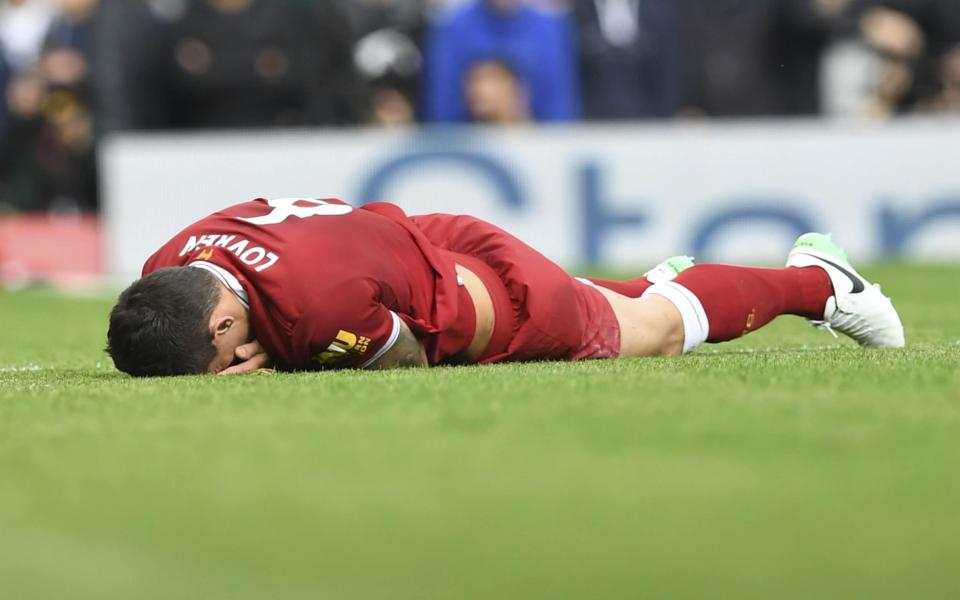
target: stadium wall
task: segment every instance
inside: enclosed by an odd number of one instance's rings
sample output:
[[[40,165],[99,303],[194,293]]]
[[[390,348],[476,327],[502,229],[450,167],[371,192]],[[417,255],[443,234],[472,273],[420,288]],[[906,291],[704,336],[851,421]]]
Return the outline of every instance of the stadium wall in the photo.
[[[499,224],[563,264],[571,266],[593,263],[629,268],[651,264],[670,254],[690,253],[701,259],[779,263],[796,234],[809,230],[831,231],[855,259],[960,260],[960,172],[955,163],[960,147],[960,120],[907,120],[884,124],[814,121],[579,126],[500,130],[465,128],[420,131],[344,130],[290,132],[124,135],[108,139],[102,150],[106,265],[119,280],[135,278],[146,256],[179,229],[209,212],[253,197],[339,197],[355,203],[389,199],[412,213],[431,212],[470,213]]]

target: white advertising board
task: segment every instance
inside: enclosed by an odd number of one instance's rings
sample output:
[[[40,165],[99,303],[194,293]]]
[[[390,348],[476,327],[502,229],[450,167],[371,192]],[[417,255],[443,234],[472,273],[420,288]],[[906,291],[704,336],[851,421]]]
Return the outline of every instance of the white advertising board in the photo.
[[[422,131],[337,130],[273,133],[185,134],[129,134],[109,139],[102,150],[108,268],[119,279],[135,278],[146,256],[185,225],[222,207],[256,197],[339,197],[356,204],[374,200],[394,201],[410,213],[436,212],[467,213],[495,222],[567,267],[591,263],[638,269],[678,253],[695,254],[698,259],[773,264],[783,259],[795,235],[807,230],[830,231],[857,261],[887,257],[947,261],[960,261],[960,120],[948,121],[903,121],[886,124],[772,121],[713,124],[575,126],[501,130],[459,128]]]

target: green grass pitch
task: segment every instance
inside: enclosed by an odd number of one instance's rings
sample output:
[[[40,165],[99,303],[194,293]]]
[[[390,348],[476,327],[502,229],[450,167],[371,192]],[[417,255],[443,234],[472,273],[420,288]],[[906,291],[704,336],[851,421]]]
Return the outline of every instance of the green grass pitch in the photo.
[[[903,351],[864,351],[790,318],[742,341],[704,348],[684,358],[450,368],[380,373],[355,372],[139,381],[115,373],[102,352],[108,301],[68,299],[44,292],[0,293],[0,597],[5,599],[492,598],[957,598],[960,590],[960,268],[890,265],[864,270],[893,296],[906,323],[909,347]]]

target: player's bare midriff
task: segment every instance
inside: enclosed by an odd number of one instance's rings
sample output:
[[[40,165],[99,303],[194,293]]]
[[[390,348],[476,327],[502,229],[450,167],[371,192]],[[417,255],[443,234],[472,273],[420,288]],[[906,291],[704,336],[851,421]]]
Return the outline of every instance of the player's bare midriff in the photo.
[[[467,268],[457,264],[456,270],[473,302],[475,310],[476,322],[476,330],[469,346],[460,357],[465,364],[475,362],[480,358],[490,342],[494,331],[495,321],[493,301],[489,292],[486,287],[477,275]]]

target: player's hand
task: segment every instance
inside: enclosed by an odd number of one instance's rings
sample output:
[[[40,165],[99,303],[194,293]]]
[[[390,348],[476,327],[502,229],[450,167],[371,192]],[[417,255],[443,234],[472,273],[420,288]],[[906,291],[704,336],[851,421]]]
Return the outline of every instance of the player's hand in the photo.
[[[241,375],[260,372],[272,372],[272,360],[262,347],[258,341],[255,340],[246,344],[236,347],[235,356],[239,362],[218,373],[220,375]]]

